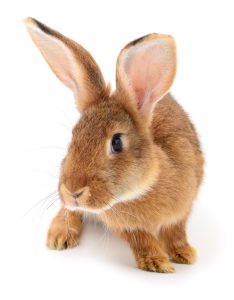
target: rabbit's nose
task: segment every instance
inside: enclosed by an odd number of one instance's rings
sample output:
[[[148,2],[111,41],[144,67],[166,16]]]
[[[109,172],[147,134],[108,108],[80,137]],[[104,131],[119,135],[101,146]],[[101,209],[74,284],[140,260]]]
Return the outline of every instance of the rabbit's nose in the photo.
[[[60,189],[62,197],[63,200],[65,204],[69,205],[73,205],[77,206],[82,204],[80,203],[85,203],[85,201],[89,198],[91,194],[88,186],[83,186],[83,187],[76,190],[71,191],[66,187],[64,183],[62,185],[61,183]]]
[[[72,197],[75,201],[76,200],[83,194],[83,191],[79,191],[81,192],[77,192],[73,194],[72,193]]]

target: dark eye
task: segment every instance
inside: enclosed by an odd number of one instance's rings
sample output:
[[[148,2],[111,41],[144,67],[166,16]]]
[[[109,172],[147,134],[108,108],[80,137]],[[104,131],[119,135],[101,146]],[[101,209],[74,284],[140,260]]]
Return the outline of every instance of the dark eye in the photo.
[[[112,137],[111,146],[111,152],[114,153],[118,153],[122,151],[123,147],[122,141],[121,139],[121,135],[122,134],[118,133],[116,134]]]

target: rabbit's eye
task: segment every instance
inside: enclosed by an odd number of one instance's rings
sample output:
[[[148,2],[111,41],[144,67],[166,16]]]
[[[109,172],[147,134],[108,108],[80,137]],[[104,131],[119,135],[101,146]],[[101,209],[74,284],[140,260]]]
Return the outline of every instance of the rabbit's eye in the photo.
[[[123,147],[122,141],[121,139],[121,135],[122,134],[118,133],[116,134],[112,137],[111,146],[111,152],[114,153],[118,153],[122,151]]]

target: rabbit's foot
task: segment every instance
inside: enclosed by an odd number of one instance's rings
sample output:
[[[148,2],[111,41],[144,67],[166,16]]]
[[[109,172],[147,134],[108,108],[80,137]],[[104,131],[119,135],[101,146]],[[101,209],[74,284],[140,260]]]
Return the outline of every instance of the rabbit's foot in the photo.
[[[177,263],[184,264],[193,264],[196,260],[196,252],[195,248],[192,247],[188,245],[184,245],[186,246],[176,248],[171,251],[170,256],[172,260],[173,261]]]
[[[137,264],[138,268],[146,271],[164,273],[173,273],[175,272],[175,268],[171,265],[167,258],[150,257],[146,256],[147,257],[141,257],[137,258]]]

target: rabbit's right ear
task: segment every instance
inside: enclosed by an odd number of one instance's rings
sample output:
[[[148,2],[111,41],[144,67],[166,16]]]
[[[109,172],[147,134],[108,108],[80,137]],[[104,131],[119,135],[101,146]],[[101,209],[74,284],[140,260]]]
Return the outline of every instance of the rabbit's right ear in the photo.
[[[176,69],[176,47],[174,39],[171,36],[159,34],[150,34],[134,41],[128,44],[121,52],[117,61],[117,89],[123,91],[128,94],[124,104],[129,104],[138,110],[139,115],[147,121],[151,122],[155,105],[160,101],[169,90],[175,77]]]
[[[107,93],[107,88],[101,72],[98,66],[92,57],[83,47],[72,40],[55,31],[34,19],[28,17],[24,22],[32,39],[55,74],[63,83],[73,91],[75,97],[78,110],[81,112],[90,104]]]

